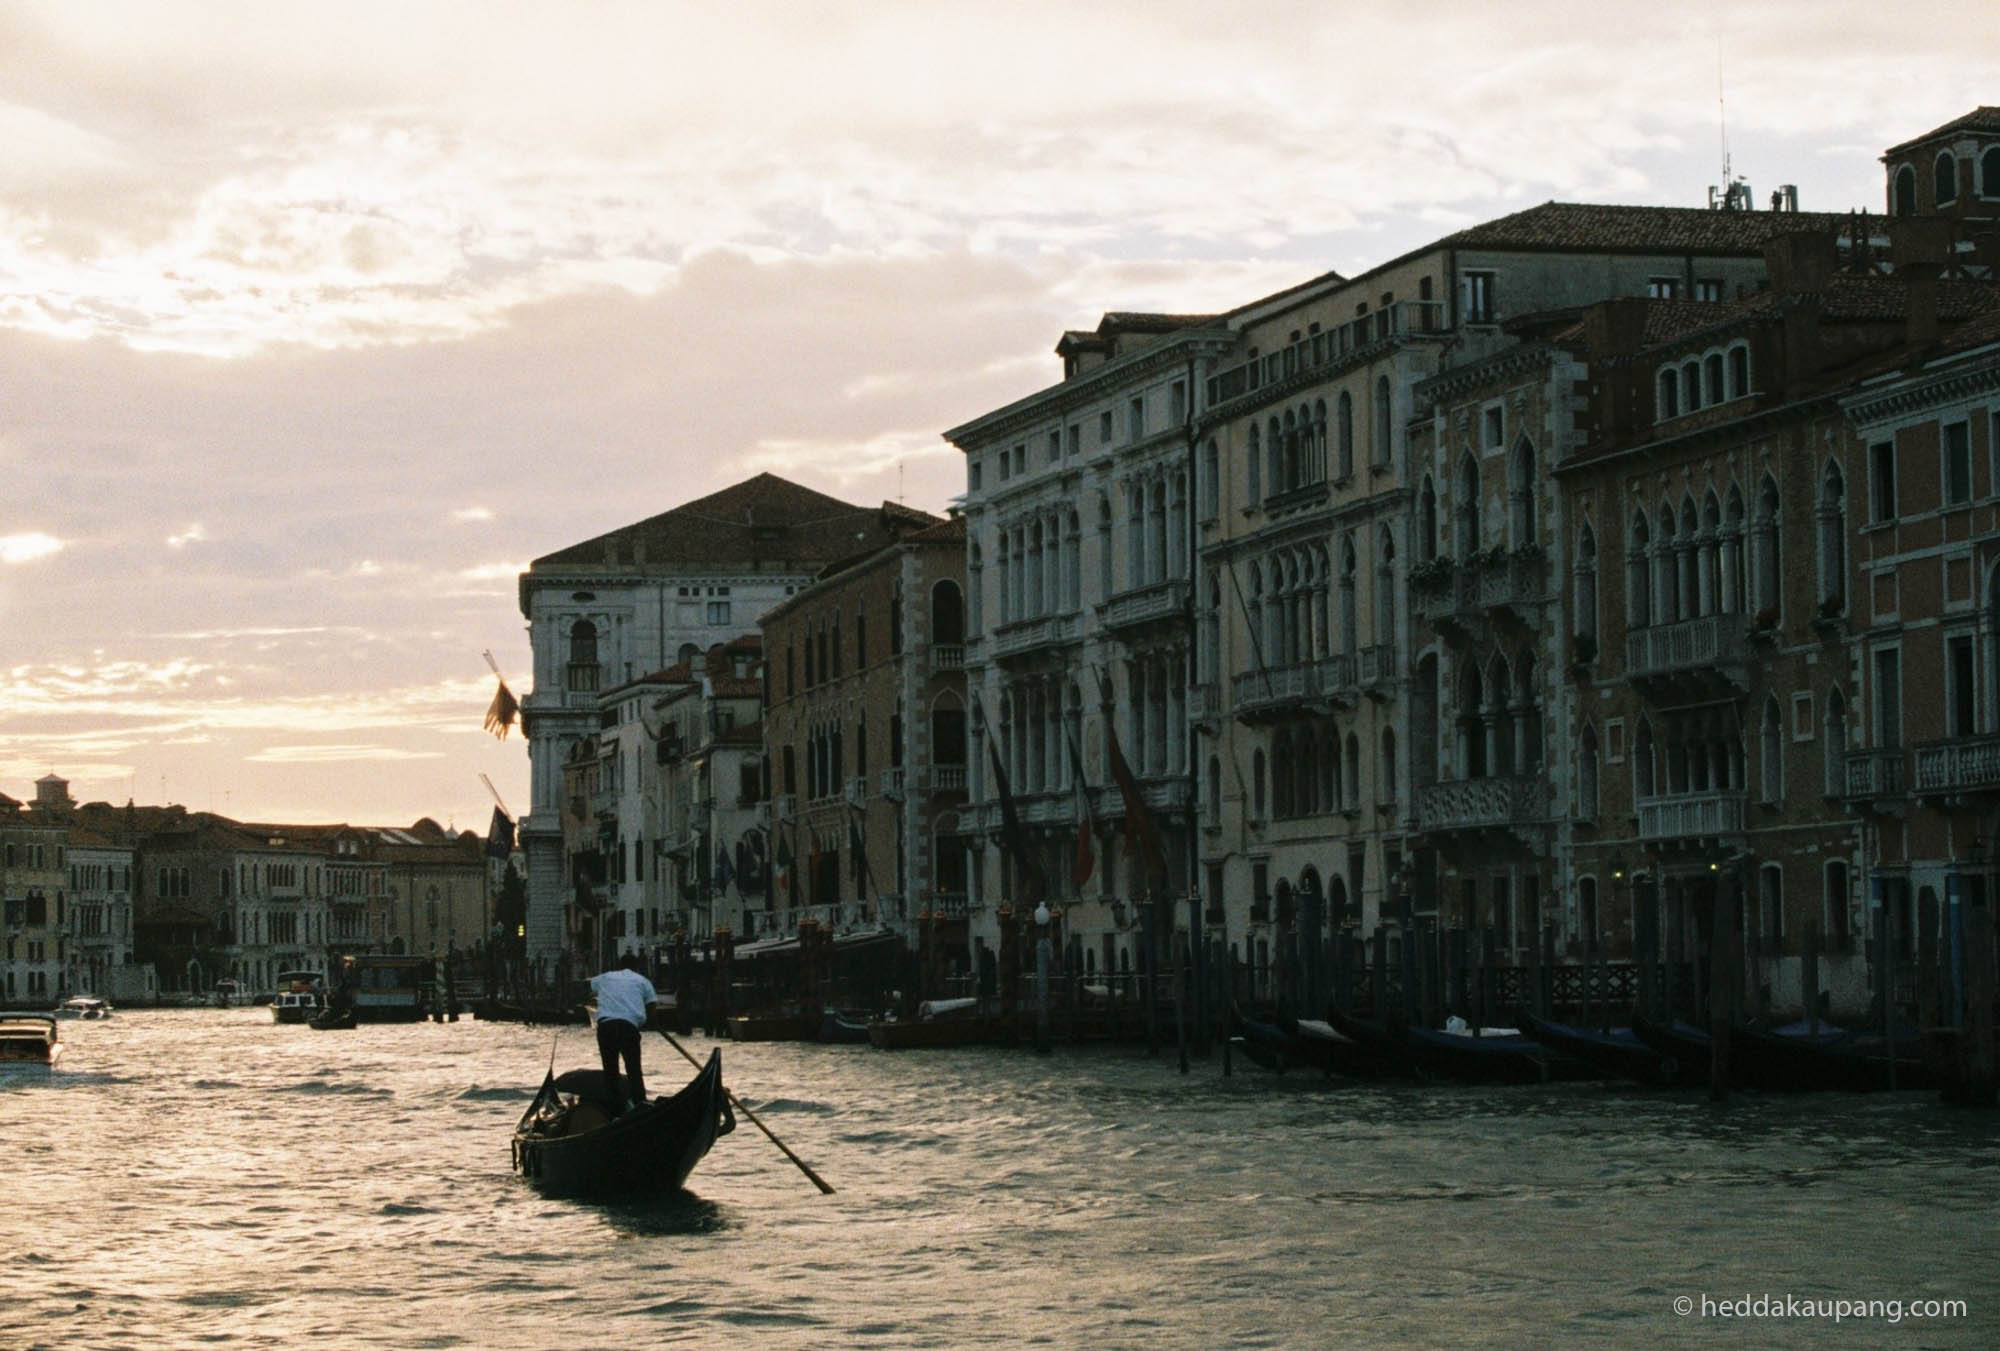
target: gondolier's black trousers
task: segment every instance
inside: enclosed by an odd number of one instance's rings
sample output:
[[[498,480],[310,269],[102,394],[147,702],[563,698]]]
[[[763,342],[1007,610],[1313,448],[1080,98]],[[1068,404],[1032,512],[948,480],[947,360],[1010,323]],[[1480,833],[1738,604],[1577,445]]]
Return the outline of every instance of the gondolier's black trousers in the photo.
[[[643,1103],[644,1095],[641,1067],[641,1041],[638,1027],[628,1021],[608,1018],[597,1021],[596,1033],[605,1080],[621,1106],[624,1101]],[[621,1057],[626,1067],[628,1083],[621,1084],[618,1074],[618,1063]]]

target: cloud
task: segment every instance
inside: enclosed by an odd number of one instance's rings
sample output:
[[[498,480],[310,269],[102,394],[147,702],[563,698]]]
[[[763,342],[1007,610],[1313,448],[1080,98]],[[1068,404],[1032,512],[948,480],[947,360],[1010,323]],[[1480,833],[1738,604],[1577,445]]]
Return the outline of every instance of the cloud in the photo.
[[[474,506],[455,510],[451,514],[451,519],[460,522],[489,522],[495,520],[495,513],[489,508],[482,506]]]
[[[271,746],[244,758],[251,763],[293,764],[307,765],[359,761],[405,761],[443,758],[443,751],[415,751],[404,748],[363,744],[323,744],[317,745]]]
[[[0,563],[12,565],[26,563],[50,556],[65,548],[64,541],[42,532],[29,532],[0,537]]]
[[[201,523],[195,522],[188,526],[185,530],[167,537],[165,542],[170,548],[178,550],[192,543],[205,542],[210,538]]]

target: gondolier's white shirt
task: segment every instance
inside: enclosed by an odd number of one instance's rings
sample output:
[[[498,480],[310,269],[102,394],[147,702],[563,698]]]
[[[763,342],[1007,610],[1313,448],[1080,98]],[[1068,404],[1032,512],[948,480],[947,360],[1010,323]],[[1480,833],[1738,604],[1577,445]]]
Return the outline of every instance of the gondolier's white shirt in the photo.
[[[596,997],[598,1022],[613,1019],[626,1021],[637,1027],[644,1026],[648,1005],[659,1003],[659,997],[652,983],[638,972],[617,968],[601,973],[591,979],[591,987]]]

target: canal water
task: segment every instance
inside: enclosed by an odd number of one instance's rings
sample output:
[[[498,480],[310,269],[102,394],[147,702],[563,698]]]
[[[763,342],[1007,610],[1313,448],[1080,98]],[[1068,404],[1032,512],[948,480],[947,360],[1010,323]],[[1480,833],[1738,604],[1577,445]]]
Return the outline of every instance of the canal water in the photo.
[[[1521,1088],[1343,1085],[1196,1060],[1183,1078],[1172,1054],[1122,1048],[881,1052],[865,1047],[725,1043],[726,1081],[838,1191],[822,1197],[748,1121],[718,1143],[681,1198],[637,1206],[543,1201],[510,1174],[508,1135],[544,1070],[591,1063],[590,1033],[468,1021],[319,1032],[241,1010],[122,1012],[107,1022],[65,1024],[65,1068],[47,1079],[0,1081],[1,1348],[324,1347],[540,1348],[601,1346],[1221,1348],[1244,1347],[1784,1344],[1990,1346],[2000,1342],[2000,1119],[1946,1109],[1923,1095],[1741,1099],[1730,1104],[1595,1083]],[[648,1038],[649,1088],[672,1088],[692,1072],[665,1042]],[[1889,1317],[1925,1300],[1963,1301],[1964,1313]],[[1786,1299],[1821,1301],[1818,1317],[1761,1315]],[[1875,1315],[1833,1318],[1834,1300],[1879,1302]]]

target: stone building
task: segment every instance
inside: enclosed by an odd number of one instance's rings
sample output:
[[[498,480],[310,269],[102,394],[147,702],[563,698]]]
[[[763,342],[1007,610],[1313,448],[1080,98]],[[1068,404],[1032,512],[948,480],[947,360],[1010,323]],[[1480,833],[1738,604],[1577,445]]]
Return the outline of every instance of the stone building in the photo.
[[[831,561],[888,540],[923,517],[893,503],[858,507],[764,473],[666,512],[540,557],[519,578],[519,596],[533,651],[534,686],[521,702],[531,764],[531,810],[520,822],[520,841],[528,869],[527,953],[532,958],[554,958],[565,946],[566,905],[575,893],[563,837],[564,779],[579,742],[598,733],[600,694],[650,671],[660,671],[742,632]]]
[[[767,696],[763,727],[768,760],[772,867],[769,906],[752,937],[794,933],[805,918],[837,931],[887,925],[914,938],[920,915],[941,922],[947,947],[966,952],[967,826],[964,818],[968,748],[965,649],[966,532],[962,521],[930,518],[895,542],[842,559],[762,619]]]
[[[0,922],[4,923],[4,963],[0,965],[0,997],[15,1007],[47,1007],[71,991],[67,982],[72,969],[68,915],[69,883],[66,858],[66,821],[61,813],[50,810],[49,778],[38,783],[37,801],[31,806],[0,793]]]

